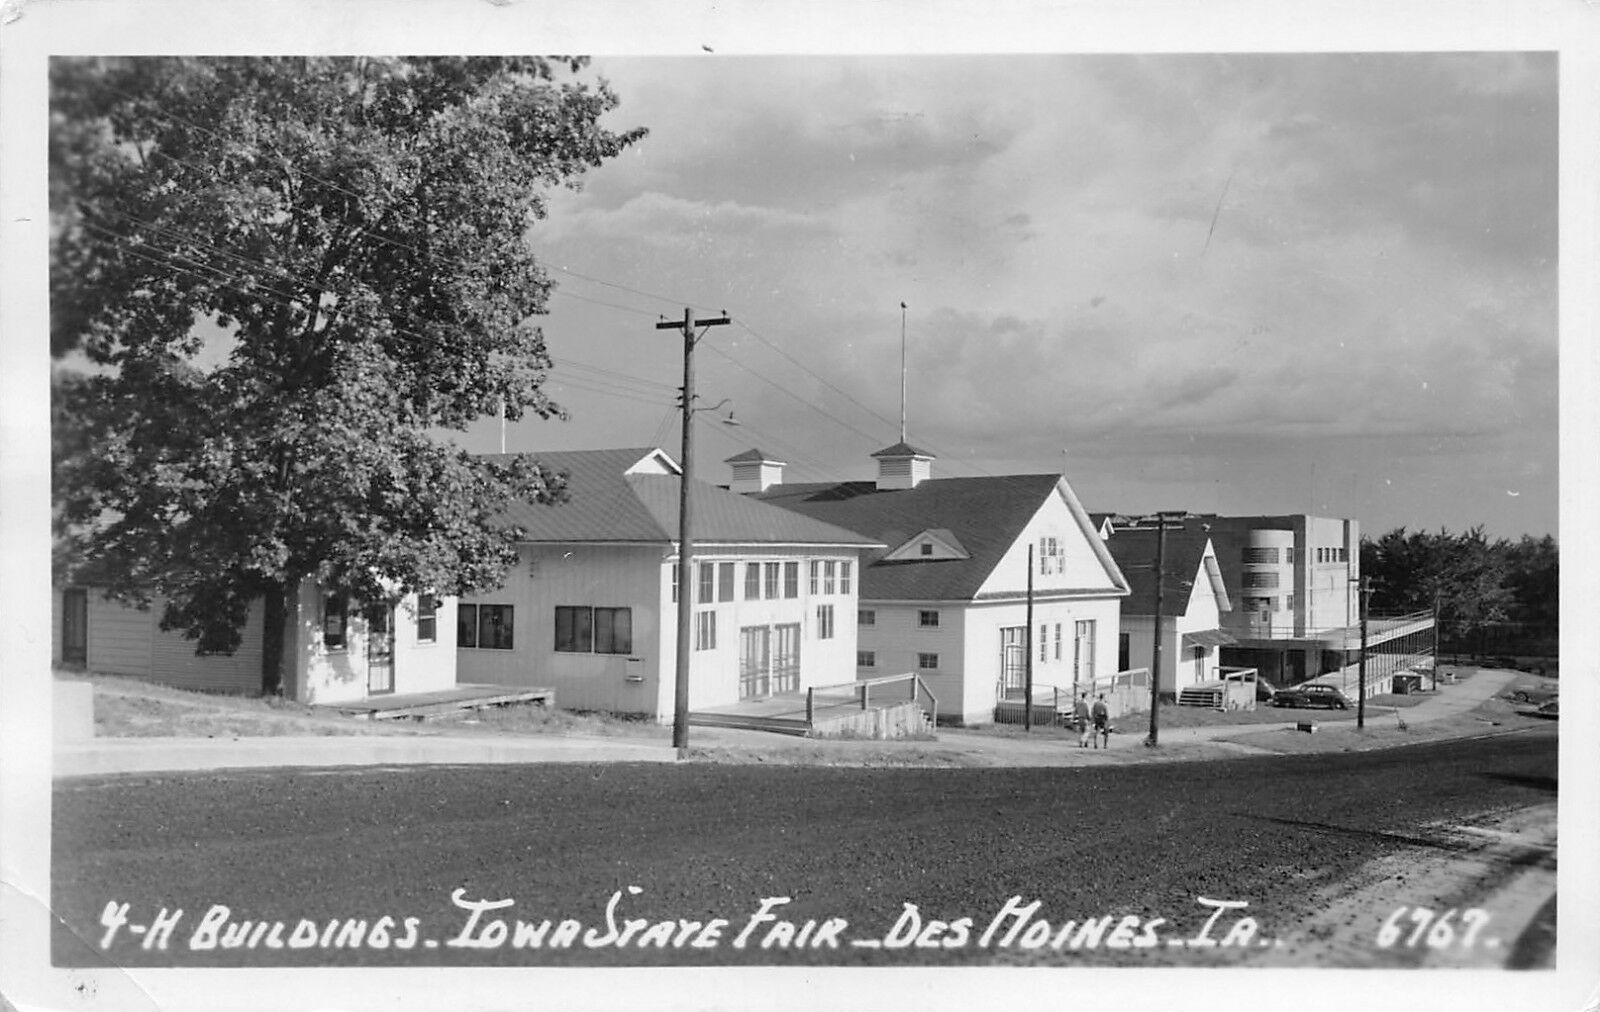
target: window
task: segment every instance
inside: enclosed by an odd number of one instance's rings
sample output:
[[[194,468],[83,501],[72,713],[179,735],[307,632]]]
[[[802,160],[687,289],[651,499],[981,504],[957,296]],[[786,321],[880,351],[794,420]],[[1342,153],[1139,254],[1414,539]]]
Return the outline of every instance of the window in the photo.
[[[925,542],[919,546],[921,556],[929,556],[933,555],[934,547],[931,543]]]
[[[798,580],[799,566],[798,562],[787,562],[783,564],[784,595],[785,599],[796,599],[798,595]]]
[[[631,608],[623,607],[595,607],[593,620],[594,632],[594,649],[595,653],[627,654],[632,652],[631,631]]]
[[[777,562],[767,562],[764,568],[764,596],[769,599],[775,599],[779,597],[781,565]]]
[[[513,605],[484,604],[478,606],[477,647],[484,649],[513,649]]]
[[[820,563],[814,560],[809,563],[809,593],[814,596],[820,592]]]
[[[560,652],[593,652],[593,609],[588,607],[556,606],[555,611],[555,651]]]
[[[344,595],[335,593],[326,595],[323,602],[323,616],[322,623],[324,648],[330,650],[342,650],[347,647],[348,598]]]
[[[1064,559],[1061,543],[1057,537],[1041,537],[1039,543],[1039,575],[1047,575],[1064,571]]]
[[[718,563],[718,600],[724,602],[733,601],[733,596],[735,576],[735,564],[731,562]]]
[[[1117,663],[1119,671],[1126,671],[1130,669],[1130,661],[1131,641],[1129,633],[1119,633],[1118,648],[1118,659]]]
[[[760,563],[750,562],[745,565],[744,600],[758,600],[760,596]]]
[[[872,609],[858,609],[858,626],[870,627],[874,627],[876,623],[876,612]]]
[[[1278,549],[1271,547],[1246,547],[1243,551],[1243,562],[1249,564],[1276,564],[1278,560]]]
[[[673,563],[670,568],[671,572],[671,601],[676,604],[679,599],[679,590],[680,568],[677,563]]]
[[[416,638],[418,642],[435,642],[437,638],[437,609],[440,601],[430,592],[424,592],[418,597],[416,619]]]
[[[1054,649],[1054,659],[1058,661],[1062,658],[1062,624],[1056,623],[1054,627],[1055,634]]]
[[[716,648],[716,612],[709,610],[697,612],[696,619],[695,648],[697,651],[712,650]]]
[[[939,655],[936,653],[918,653],[918,667],[922,670],[936,670],[939,666]]]
[[[863,651],[857,650],[857,667],[871,668],[876,667],[876,657],[874,651]]]
[[[701,603],[709,603],[715,601],[715,580],[716,572],[714,564],[702,562],[697,564],[698,580],[697,600]]]
[[[839,594],[848,595],[852,592],[852,563],[848,561],[844,561],[840,563],[839,588]]]
[[[918,624],[920,628],[938,628],[940,624],[940,613],[936,610],[919,610],[918,617]]]
[[[822,593],[825,595],[831,595],[835,593],[836,581],[836,563],[830,559],[823,564],[823,588]]]
[[[1295,606],[1294,603],[1294,595],[1287,595],[1285,602],[1285,609],[1289,611],[1293,611]]]
[[[1280,581],[1279,574],[1275,572],[1244,572],[1242,583],[1245,588],[1261,588],[1265,589],[1278,588]]]
[[[817,634],[819,639],[831,639],[834,635],[834,605],[828,605],[818,605],[817,610]]]
[[[1038,646],[1039,650],[1038,661],[1043,662],[1048,661],[1048,627],[1042,624],[1039,628],[1039,642]]]
[[[475,648],[477,644],[477,606],[473,604],[459,604],[457,612],[458,618],[458,648]]]
[[[562,652],[623,654],[632,653],[631,630],[631,607],[556,606],[555,611],[555,651]]]

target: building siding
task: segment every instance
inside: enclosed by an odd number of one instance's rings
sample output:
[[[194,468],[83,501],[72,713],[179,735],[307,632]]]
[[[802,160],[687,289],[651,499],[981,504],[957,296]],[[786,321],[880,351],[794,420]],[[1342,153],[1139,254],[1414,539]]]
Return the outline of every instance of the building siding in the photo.
[[[557,703],[564,708],[630,713],[670,720],[675,703],[676,610],[671,591],[677,560],[674,550],[664,545],[539,544],[521,546],[518,564],[500,590],[465,597],[464,604],[511,604],[514,609],[513,650],[457,649],[459,680],[554,689]],[[798,688],[853,680],[860,562],[856,552],[820,554],[804,547],[699,547],[693,562],[734,563],[732,601],[695,602],[694,612],[716,614],[716,646],[712,649],[690,651],[689,706],[699,708],[729,704],[739,699],[742,626],[798,624],[801,628]],[[624,607],[631,609],[633,651],[626,655],[555,651],[555,609],[559,606]],[[744,565],[750,562],[796,562],[800,568],[797,598],[744,600]],[[808,564],[812,558],[852,564],[851,593],[813,596],[809,593]],[[834,605],[834,637],[823,641],[817,637],[815,605]],[[689,594],[697,593],[696,570],[691,572]]]

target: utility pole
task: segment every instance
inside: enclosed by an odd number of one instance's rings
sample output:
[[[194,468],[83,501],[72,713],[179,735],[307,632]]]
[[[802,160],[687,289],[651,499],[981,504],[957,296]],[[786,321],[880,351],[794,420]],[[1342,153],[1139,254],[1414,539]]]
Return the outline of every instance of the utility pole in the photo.
[[[1364,729],[1365,697],[1368,644],[1368,622],[1369,600],[1371,591],[1369,578],[1362,576],[1359,589],[1361,596],[1360,615],[1361,649],[1358,668],[1357,729]]]
[[[1033,671],[1033,647],[1031,638],[1033,626],[1034,583],[1033,572],[1034,559],[1033,546],[1031,541],[1028,547],[1027,563],[1028,567],[1025,616],[1025,634],[1024,638],[1025,658],[1025,672],[1024,731],[1031,731],[1032,721]]]
[[[1144,743],[1148,747],[1158,747],[1158,716],[1160,701],[1160,680],[1162,665],[1162,614],[1164,571],[1164,548],[1167,519],[1180,519],[1187,514],[1181,511],[1161,511],[1156,514],[1157,530],[1157,551],[1155,565],[1155,583],[1156,593],[1152,655],[1150,716],[1148,736]]]
[[[693,594],[697,585],[692,578],[691,565],[693,553],[690,484],[692,476],[694,393],[693,351],[699,339],[710,326],[725,325],[731,322],[725,311],[720,317],[695,320],[691,308],[685,308],[682,324],[663,320],[655,325],[657,330],[681,330],[683,341],[682,430],[681,457],[677,624],[673,741],[679,760],[687,758],[689,681],[693,608]],[[698,337],[695,332],[696,327],[703,328]]]

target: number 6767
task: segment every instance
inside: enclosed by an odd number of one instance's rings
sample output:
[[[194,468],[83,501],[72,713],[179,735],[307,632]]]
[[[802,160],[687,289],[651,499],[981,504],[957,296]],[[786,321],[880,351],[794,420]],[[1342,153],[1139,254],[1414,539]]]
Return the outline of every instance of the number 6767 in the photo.
[[[1385,919],[1378,932],[1375,940],[1378,947],[1386,949],[1398,946],[1412,949],[1422,945],[1432,949],[1442,949],[1457,945],[1463,948],[1471,948],[1490,919],[1489,913],[1480,908],[1470,908],[1463,910],[1452,908],[1439,912],[1420,906],[1402,906],[1397,908]]]

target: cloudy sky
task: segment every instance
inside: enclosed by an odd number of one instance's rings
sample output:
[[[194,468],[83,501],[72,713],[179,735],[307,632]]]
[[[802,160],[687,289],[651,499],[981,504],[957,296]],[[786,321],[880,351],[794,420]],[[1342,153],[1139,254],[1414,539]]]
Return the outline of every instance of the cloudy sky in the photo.
[[[681,375],[681,342],[654,321],[726,309],[736,323],[709,331],[697,355],[697,389],[707,405],[731,397],[739,429],[700,416],[696,474],[726,481],[725,457],[754,445],[788,462],[791,480],[872,476],[870,453],[899,439],[901,302],[907,303],[908,440],[935,453],[939,476],[1064,470],[1089,509],[1315,513],[1358,518],[1367,530],[1484,524],[1496,536],[1557,529],[1556,60],[1550,53],[1207,56],[597,57],[593,66],[622,96],[614,124],[648,126],[648,139],[559,199],[532,237],[561,286],[544,329],[558,365],[552,390],[572,420],[510,426],[508,449],[658,444],[678,452],[672,403]],[[492,450],[499,429],[486,423],[465,443]]]

